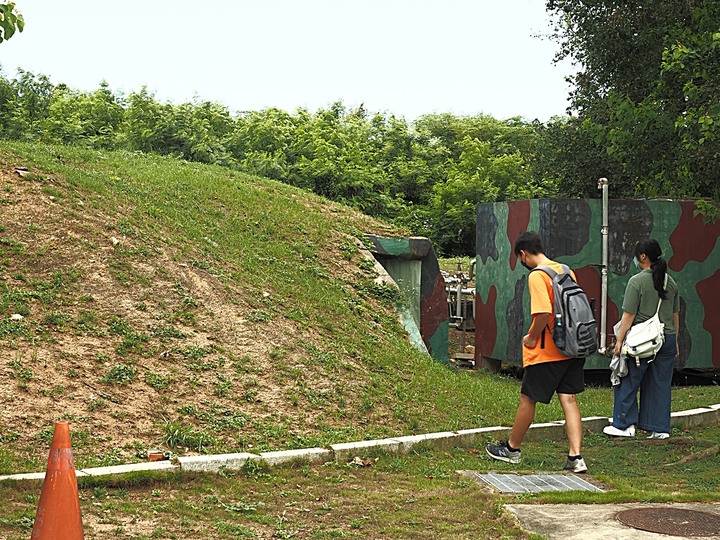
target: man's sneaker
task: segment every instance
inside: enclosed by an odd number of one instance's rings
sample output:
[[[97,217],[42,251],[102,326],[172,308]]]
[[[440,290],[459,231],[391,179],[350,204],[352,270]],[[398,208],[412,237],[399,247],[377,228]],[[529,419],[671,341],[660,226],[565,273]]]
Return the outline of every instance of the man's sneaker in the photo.
[[[649,439],[653,439],[657,440],[668,439],[670,436],[670,434],[665,432],[657,432],[653,431],[650,436],[646,437]]]
[[[608,435],[618,437],[635,437],[635,426],[630,426],[625,429],[619,429],[614,426],[610,425],[604,428],[602,432]]]
[[[516,464],[521,462],[521,450],[511,450],[507,447],[507,443],[500,443],[502,444],[494,445],[488,444],[485,448],[488,455],[493,459]]]
[[[572,460],[568,458],[567,462],[563,469],[574,473],[585,473],[588,469],[586,464],[583,458],[572,459]]]

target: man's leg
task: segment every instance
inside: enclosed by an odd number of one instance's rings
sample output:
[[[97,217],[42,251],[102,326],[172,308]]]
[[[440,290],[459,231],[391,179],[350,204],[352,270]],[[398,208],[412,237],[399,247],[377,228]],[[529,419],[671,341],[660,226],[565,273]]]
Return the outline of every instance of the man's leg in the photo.
[[[508,443],[512,448],[519,449],[523,441],[525,434],[534,420],[536,401],[521,392],[520,397],[520,401],[513,424],[511,434]]]
[[[566,431],[569,443],[569,456],[576,456],[581,454],[582,432],[582,423],[580,410],[574,394],[568,394],[558,393],[557,395],[564,413],[566,425]]]

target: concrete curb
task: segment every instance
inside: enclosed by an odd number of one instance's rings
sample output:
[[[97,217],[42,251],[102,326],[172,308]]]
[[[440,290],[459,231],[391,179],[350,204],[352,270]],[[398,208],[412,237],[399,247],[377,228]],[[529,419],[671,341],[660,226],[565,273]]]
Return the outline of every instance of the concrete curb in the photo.
[[[178,457],[179,465],[166,461],[137,463],[125,465],[75,470],[77,476],[101,476],[143,471],[177,471],[220,472],[224,470],[239,470],[250,460],[264,462],[271,466],[294,461],[317,463],[333,461],[346,463],[363,454],[380,452],[406,454],[416,447],[428,446],[433,449],[446,450],[456,447],[474,447],[484,443],[489,435],[501,440],[509,436],[510,428],[502,426],[451,431],[336,444],[326,448],[312,448],[258,453],[240,453]],[[671,413],[671,425],[677,429],[720,424],[720,404]],[[565,435],[564,420],[555,422],[532,424],[526,436],[527,441],[539,441],[559,438]],[[612,421],[606,417],[583,417],[583,429],[590,432],[599,432]],[[0,476],[0,480],[44,480],[45,472]]]

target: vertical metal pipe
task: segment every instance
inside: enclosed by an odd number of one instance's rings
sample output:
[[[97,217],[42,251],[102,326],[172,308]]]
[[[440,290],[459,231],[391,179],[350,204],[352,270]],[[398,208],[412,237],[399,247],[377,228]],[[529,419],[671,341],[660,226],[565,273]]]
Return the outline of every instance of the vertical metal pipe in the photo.
[[[607,343],[607,308],[609,255],[608,250],[609,226],[609,210],[608,187],[608,182],[607,178],[601,178],[598,182],[598,188],[602,190],[602,226],[601,230],[602,240],[601,288],[601,304],[600,335],[599,352],[606,355]]]

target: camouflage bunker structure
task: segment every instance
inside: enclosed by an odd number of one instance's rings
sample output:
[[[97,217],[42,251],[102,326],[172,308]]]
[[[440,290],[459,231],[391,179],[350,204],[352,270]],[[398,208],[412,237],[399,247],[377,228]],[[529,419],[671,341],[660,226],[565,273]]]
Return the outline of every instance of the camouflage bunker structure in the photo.
[[[431,241],[423,237],[395,238],[383,237],[369,234],[365,236],[370,243],[370,251],[397,285],[404,300],[397,306],[403,325],[417,348],[427,351],[434,359],[448,364],[448,337],[449,319],[445,284]]]
[[[592,303],[602,335],[600,346],[613,344],[613,327],[622,313],[622,300],[628,279],[637,271],[632,261],[635,242],[645,238],[656,238],[660,244],[670,272],[680,288],[680,356],[675,369],[698,370],[720,370],[720,223],[708,224],[695,214],[696,206],[693,201],[656,200],[607,200],[605,190],[605,201],[592,199],[566,200],[545,199],[479,204],[477,209],[476,251],[475,362],[493,369],[499,367],[499,361],[522,364],[521,340],[530,324],[527,272],[513,253],[514,240],[525,230],[537,231],[541,237],[548,257],[571,266]],[[610,357],[599,353],[587,359],[585,369],[608,369]]]

